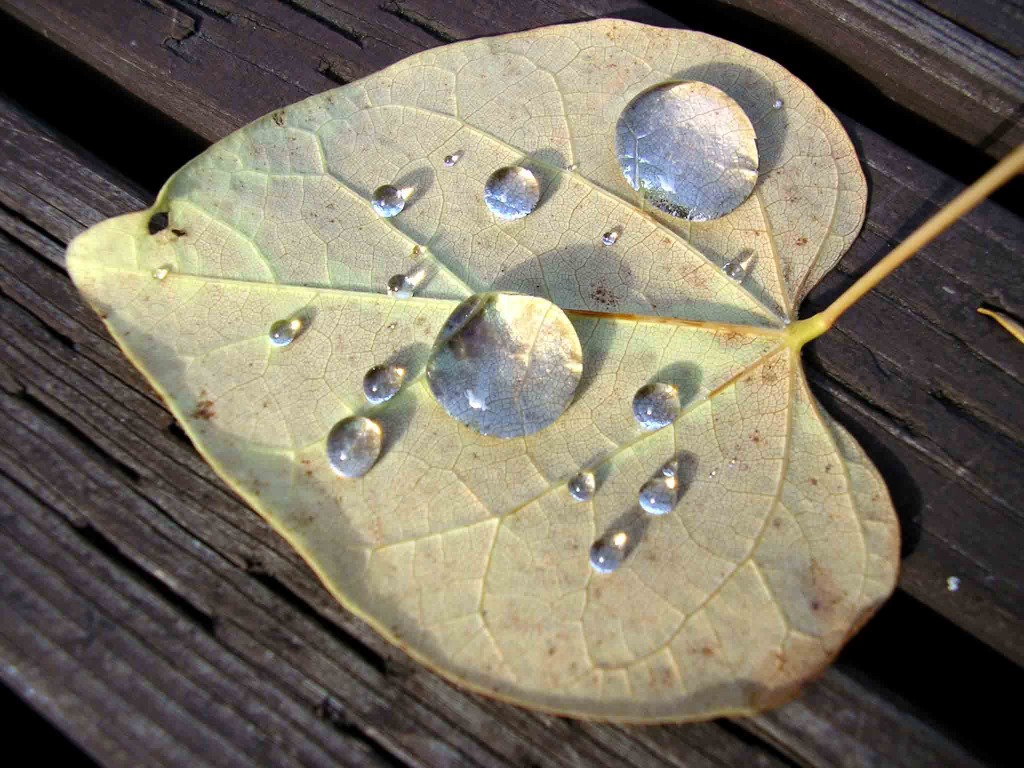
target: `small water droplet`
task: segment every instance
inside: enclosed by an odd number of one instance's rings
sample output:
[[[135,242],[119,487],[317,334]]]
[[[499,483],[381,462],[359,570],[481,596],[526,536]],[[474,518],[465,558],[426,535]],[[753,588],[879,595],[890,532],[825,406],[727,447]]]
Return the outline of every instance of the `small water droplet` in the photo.
[[[781,109],[784,105],[784,101],[782,99],[778,99],[772,104],[773,109],[777,110]]]
[[[406,374],[405,368],[394,365],[378,365],[369,369],[363,378],[363,389],[365,397],[370,404],[377,404],[388,401],[398,393],[404,381]]]
[[[463,155],[461,150],[446,156],[443,161],[445,167],[452,167],[456,165],[461,159]]]
[[[667,478],[677,478],[679,470],[679,461],[676,459],[671,459],[663,465],[660,470],[662,475]]]
[[[739,104],[724,92],[706,83],[691,81],[666,83],[641,92],[624,109],[616,125],[616,154],[626,181],[655,207],[673,216],[694,221],[705,221],[722,217],[735,209],[749,197],[757,181],[758,153],[753,125]]]
[[[507,220],[514,220],[527,216],[536,208],[540,198],[540,187],[535,175],[527,169],[517,166],[500,168],[490,175],[484,185],[484,200],[488,208],[498,217]]]
[[[412,191],[412,187],[398,187],[389,184],[378,187],[373,193],[371,199],[371,204],[375,212],[382,217],[389,218],[395,216],[403,210],[407,200]]]
[[[579,163],[573,163],[565,166],[565,170],[568,172],[576,172],[579,168]]]
[[[662,383],[655,383],[643,386],[635,393],[632,404],[634,417],[639,425],[646,430],[655,430],[660,429],[672,423],[678,416],[681,410],[681,406],[678,389],[673,385]]]
[[[623,230],[621,226],[617,226],[605,232],[602,236],[602,241],[603,245],[608,246],[614,245],[617,242],[621,235]]]
[[[333,470],[343,477],[352,478],[362,477],[374,466],[381,452],[383,437],[381,428],[374,420],[361,416],[351,416],[341,420],[332,428],[327,437],[326,446],[328,460]]]
[[[751,251],[739,255],[738,257],[725,263],[722,268],[724,274],[736,283],[740,283],[745,279],[754,260],[754,253]]]
[[[730,468],[732,468],[736,466],[738,462],[736,458],[731,458],[728,464]]]
[[[424,269],[418,269],[406,274],[397,274],[392,276],[387,283],[387,291],[389,296],[398,299],[404,299],[411,298],[414,294],[417,287],[421,284],[426,273]]]
[[[424,254],[424,250],[422,246],[417,244],[418,245],[414,245],[410,254],[410,257],[414,259],[419,259]]]
[[[678,499],[679,482],[675,475],[667,476],[659,474],[646,482],[639,491],[639,502],[641,507],[651,515],[663,515],[671,511],[675,506]]]
[[[960,586],[960,579],[955,576],[950,576],[947,580],[947,590],[950,592],[955,592],[959,590]]]
[[[599,538],[591,547],[589,559],[591,567],[598,573],[606,574],[614,572],[620,566],[626,555],[629,544],[629,535],[624,531],[619,531]]]
[[[508,293],[484,293],[469,297],[454,309],[435,341],[425,371],[432,394],[451,417],[485,435],[500,437],[519,437],[533,433],[551,424],[566,410],[574,395],[582,373],[582,349],[574,327],[562,310],[547,300],[538,297]]]
[[[596,481],[594,473],[588,470],[582,470],[568,482],[568,490],[573,499],[580,502],[586,502],[592,500],[596,487]]]
[[[152,275],[153,278],[159,281],[163,281],[170,273],[173,269],[168,265],[163,265],[153,270]]]
[[[715,469],[710,470],[708,474],[708,478],[713,478],[717,476],[718,472],[717,468],[713,468]]]
[[[288,345],[294,341],[302,332],[304,325],[303,320],[297,316],[292,318],[279,320],[273,323],[269,329],[268,336],[271,343],[275,346],[283,347]]]

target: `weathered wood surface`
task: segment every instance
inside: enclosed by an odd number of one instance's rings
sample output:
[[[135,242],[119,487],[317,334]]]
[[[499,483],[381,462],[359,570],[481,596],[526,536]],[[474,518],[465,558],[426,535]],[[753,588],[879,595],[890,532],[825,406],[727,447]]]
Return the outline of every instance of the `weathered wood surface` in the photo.
[[[63,272],[63,246],[77,231],[101,218],[145,206],[148,196],[4,103],[0,160],[0,306],[11,340],[0,353],[0,404],[11,427],[0,439],[0,567],[4,572],[0,642],[6,680],[104,762],[115,764],[268,764],[577,765],[971,765],[972,758],[927,721],[890,703],[879,687],[834,668],[797,703],[740,726],[779,747],[774,754],[727,724],[641,729],[573,723],[532,714],[457,691],[406,660],[331,602],[298,558],[216,479],[74,292]],[[910,545],[900,587],[1017,661],[1023,659],[1021,582],[1022,418],[1019,404],[1024,365],[1018,346],[973,310],[983,300],[1024,315],[1020,220],[991,204],[980,209],[857,308],[810,354],[814,384],[830,409],[855,432],[885,474],[902,511]],[[225,0],[32,4],[7,0],[2,3],[178,123],[212,141],[260,114],[444,40],[562,21],[608,10],[596,3],[552,3],[513,10],[459,2],[431,11],[425,3],[230,2]],[[822,305],[956,189],[951,179],[849,119],[872,185],[869,225],[839,270],[811,295],[810,305]],[[963,579],[959,593],[944,590],[949,574]]]
[[[577,723],[527,712],[454,689],[409,661],[335,604],[296,555],[222,484],[182,435],[139,374],[125,360],[63,273],[63,247],[84,225],[144,205],[143,194],[35,126],[13,106],[2,103],[4,144],[0,153],[0,313],[13,341],[0,352],[0,411],[9,427],[0,440],[0,518],[0,584],[4,584],[0,647],[9,660],[7,684],[42,692],[43,707],[104,762],[126,765],[125,756],[155,764],[238,764],[243,758],[274,765],[369,764],[385,758],[414,765],[590,765],[685,766],[788,765],[788,760],[737,738],[731,728],[714,723],[675,727],[629,728]],[[740,726],[769,740],[801,766],[977,764],[940,732],[839,670],[831,670],[798,701]]]
[[[1015,630],[1024,618],[1024,565],[1019,552],[1024,474],[1006,470],[1024,462],[1024,411],[1017,407],[1024,366],[1015,344],[974,311],[984,301],[1024,315],[1024,282],[1015,255],[1024,243],[1021,220],[993,205],[970,217],[867,298],[809,355],[814,367],[830,377],[811,379],[829,394],[825,402],[863,439],[886,453],[882,469],[905,514],[904,531],[913,552],[904,565],[902,587],[1020,663],[1024,660],[1024,633]],[[43,4],[22,0],[2,0],[25,18],[169,117],[211,141],[268,112],[443,40],[500,32],[535,23],[554,23],[609,9],[598,3],[538,4],[516,13],[463,0],[447,4],[443,21],[431,19],[414,4],[318,3],[307,0],[251,0],[244,5],[228,0],[170,4],[159,0],[97,0],[85,5],[63,0]],[[926,217],[957,187],[950,179],[851,119],[844,119],[864,159],[871,187],[871,202],[866,230],[839,267],[810,297],[808,309],[822,303]],[[948,575],[960,576],[965,587],[954,601],[944,588]],[[972,526],[963,525],[963,510],[971,510]]]

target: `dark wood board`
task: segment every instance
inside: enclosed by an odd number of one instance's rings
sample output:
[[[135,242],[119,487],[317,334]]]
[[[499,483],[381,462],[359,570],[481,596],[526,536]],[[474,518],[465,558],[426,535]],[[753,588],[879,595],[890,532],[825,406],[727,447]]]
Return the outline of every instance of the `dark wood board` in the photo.
[[[799,702],[740,726],[780,750],[773,753],[727,724],[638,729],[578,724],[531,714],[460,692],[413,665],[332,603],[300,560],[226,489],[197,455],[67,282],[62,259],[64,244],[88,223],[148,204],[145,193],[39,126],[10,106],[6,111],[0,178],[3,314],[19,338],[0,357],[4,412],[15,426],[0,452],[1,505],[20,514],[0,518],[1,562],[17,562],[3,602],[11,620],[38,628],[2,634],[8,686],[45,692],[32,702],[103,762],[170,764],[238,759],[273,764],[623,764],[735,765],[973,764],[965,752],[911,707],[895,707],[879,687],[834,669]],[[812,383],[831,411],[852,429],[884,472],[904,517],[909,546],[900,587],[1018,662],[1023,658],[1020,537],[1022,416],[1017,405],[1024,368],[1018,345],[973,310],[983,300],[1024,315],[1020,219],[988,203],[921,255],[914,270],[898,272],[811,351]],[[598,4],[545,3],[514,10],[457,2],[432,12],[426,3],[198,2],[5,3],[8,7],[172,121],[212,141],[264,112],[361,75],[439,41],[562,21],[611,10]],[[866,164],[872,195],[868,227],[842,264],[811,296],[808,308],[821,306],[958,188],[954,180],[851,119],[844,119]],[[77,653],[94,619],[113,637],[95,657]],[[112,734],[101,726],[135,708],[131,726]],[[944,589],[949,574],[963,579],[959,593]],[[132,116],[99,114],[89,118],[114,124]],[[57,682],[69,676],[83,684],[66,689]],[[77,567],[57,555],[74,549]],[[145,675],[137,690],[126,681]]]

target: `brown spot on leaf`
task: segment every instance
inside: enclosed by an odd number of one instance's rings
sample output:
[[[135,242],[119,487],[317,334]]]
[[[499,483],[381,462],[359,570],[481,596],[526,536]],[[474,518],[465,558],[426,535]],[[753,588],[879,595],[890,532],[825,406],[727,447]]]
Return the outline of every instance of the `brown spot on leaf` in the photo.
[[[807,244],[808,240],[806,237],[802,236],[795,241],[796,246],[802,246]]]
[[[815,478],[810,478],[809,483],[813,486],[817,486],[819,481]]]
[[[280,127],[284,125],[285,115],[285,110],[278,110],[272,114],[272,119],[274,123]]]
[[[214,408],[214,401],[207,399],[200,399],[192,413],[192,417],[195,419],[204,420],[210,420],[214,418],[216,414]]]
[[[709,646],[704,646],[701,650],[702,655],[706,657],[710,657],[715,655],[714,649]]]
[[[781,518],[777,517],[773,519],[772,524],[773,528],[777,529],[781,528],[783,523],[782,522]]]
[[[619,299],[613,291],[602,285],[595,285],[591,293],[591,297],[593,301],[600,305],[608,307],[616,307],[619,303]]]

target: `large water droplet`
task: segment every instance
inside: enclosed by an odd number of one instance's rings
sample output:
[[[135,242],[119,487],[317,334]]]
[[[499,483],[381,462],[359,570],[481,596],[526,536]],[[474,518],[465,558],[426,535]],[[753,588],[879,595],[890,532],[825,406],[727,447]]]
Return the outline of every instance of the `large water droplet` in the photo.
[[[411,187],[398,187],[389,184],[378,187],[373,193],[371,199],[371,204],[375,212],[381,216],[387,218],[393,217],[403,210],[407,200],[412,191]]]
[[[484,201],[493,214],[505,220],[515,220],[530,214],[536,207],[540,198],[540,187],[535,175],[527,169],[517,166],[501,168],[492,173],[485,183],[484,192]]]
[[[630,540],[628,534],[624,531],[619,531],[599,538],[591,547],[589,560],[591,566],[596,572],[604,574],[612,573],[620,566],[626,555]]]
[[[754,251],[748,251],[741,254],[724,264],[722,268],[724,274],[735,282],[740,283],[745,279],[754,261]]]
[[[455,308],[438,335],[426,367],[426,374],[432,394],[450,416],[482,434],[508,438],[531,434],[553,423],[564,411],[572,400],[582,374],[582,349],[574,327],[561,309],[543,298],[510,293],[483,293],[469,297]]]
[[[393,275],[388,281],[387,286],[387,291],[390,296],[399,299],[404,299],[411,298],[414,294],[416,289],[422,282],[426,274],[425,269],[416,269],[409,273]]]
[[[362,477],[372,468],[380,455],[383,438],[381,427],[374,421],[363,416],[351,416],[341,420],[332,428],[327,437],[326,448],[328,461],[335,472],[344,477],[351,478]]]
[[[676,475],[667,476],[662,472],[649,480],[642,486],[639,492],[639,502],[641,507],[651,515],[662,515],[672,511],[678,499],[679,483]]]
[[[634,417],[640,426],[646,430],[656,430],[671,424],[678,416],[681,410],[681,405],[678,389],[673,385],[662,383],[656,383],[643,386],[635,393],[632,404]]]
[[[721,217],[735,209],[750,195],[757,181],[758,155],[754,129],[748,117],[738,103],[721,90],[702,82],[676,82],[656,86],[636,96],[623,111],[616,126],[616,151],[623,174],[630,185],[641,192],[651,204],[670,215],[694,221],[705,221]]]
[[[623,230],[621,226],[617,226],[605,232],[602,237],[602,241],[603,245],[608,246],[614,245],[617,242],[621,235]]]
[[[453,167],[459,162],[462,157],[462,151],[458,151],[448,155],[444,158],[443,163],[447,167]]]
[[[269,341],[275,346],[283,347],[288,345],[294,341],[302,332],[304,328],[304,324],[302,319],[298,317],[279,320],[273,323],[270,328],[268,334]]]
[[[596,489],[596,479],[594,473],[588,470],[583,470],[573,477],[568,483],[568,491],[573,499],[580,502],[586,502],[592,499]]]
[[[365,397],[370,404],[378,404],[388,401],[398,393],[404,381],[406,374],[406,368],[394,365],[378,365],[369,369],[363,378],[363,389]]]
[[[153,278],[159,281],[163,281],[170,273],[173,269],[168,265],[163,265],[153,270],[152,275]]]

